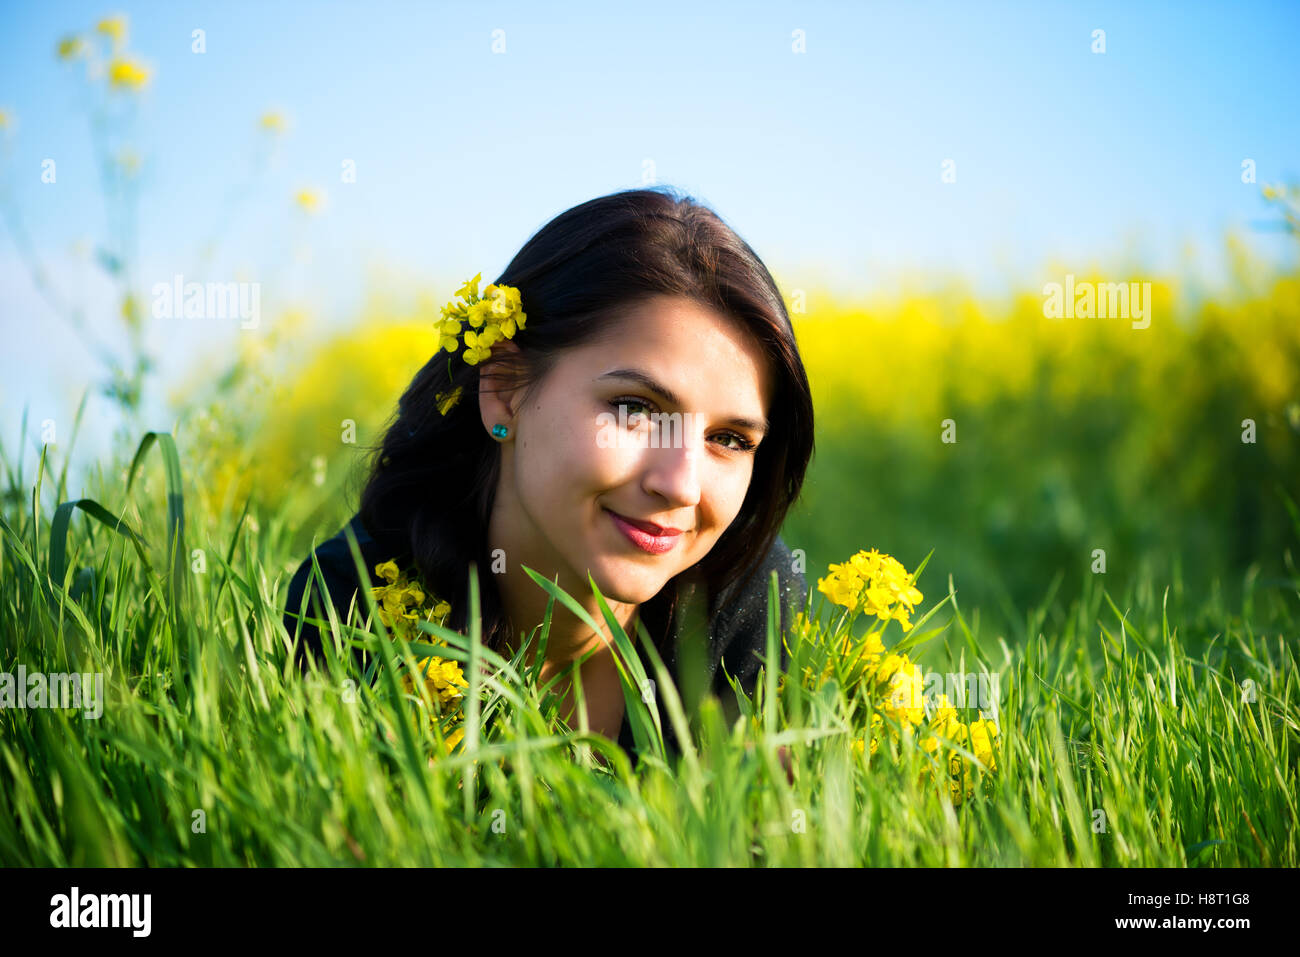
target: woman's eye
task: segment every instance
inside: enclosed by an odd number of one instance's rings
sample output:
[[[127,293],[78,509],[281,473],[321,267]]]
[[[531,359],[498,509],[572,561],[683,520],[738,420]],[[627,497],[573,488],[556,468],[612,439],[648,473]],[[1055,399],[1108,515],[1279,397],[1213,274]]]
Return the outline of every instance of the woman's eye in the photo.
[[[643,415],[645,413],[634,412],[630,411],[632,409],[638,409],[649,410],[649,406],[644,402],[632,399],[618,399],[610,403],[612,408],[617,411],[621,408],[627,408],[629,410],[626,414],[629,419],[635,416]]]
[[[626,397],[610,401],[609,406],[617,412],[623,409],[627,409],[625,416],[630,425],[636,425],[630,421],[635,417],[643,416],[652,411],[652,405],[642,400]],[[731,452],[748,453],[756,451],[757,445],[738,433],[732,432],[725,432],[719,437],[725,442],[729,441],[735,444],[724,444],[724,448]],[[641,412],[630,411],[634,409],[645,410]]]
[[[756,445],[745,438],[735,433],[725,433],[723,438],[734,440],[736,444],[728,447],[734,451],[743,452],[750,452],[756,450]]]

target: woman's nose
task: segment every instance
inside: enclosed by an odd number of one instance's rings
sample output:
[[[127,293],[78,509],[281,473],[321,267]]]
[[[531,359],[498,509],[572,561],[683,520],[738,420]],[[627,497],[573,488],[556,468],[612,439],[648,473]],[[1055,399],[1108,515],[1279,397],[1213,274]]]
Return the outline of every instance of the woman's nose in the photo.
[[[646,473],[644,485],[648,492],[660,494],[675,507],[684,507],[697,505],[701,495],[699,475],[700,447],[700,437],[678,433],[680,437],[665,447],[646,449]]]

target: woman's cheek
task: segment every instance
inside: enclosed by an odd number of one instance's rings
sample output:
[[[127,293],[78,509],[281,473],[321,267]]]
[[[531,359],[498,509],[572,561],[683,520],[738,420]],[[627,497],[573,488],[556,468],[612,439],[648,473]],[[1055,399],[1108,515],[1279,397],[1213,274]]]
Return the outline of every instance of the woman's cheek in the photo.
[[[579,454],[585,454],[585,460],[594,462],[598,473],[610,480],[619,481],[636,471],[646,451],[633,432],[620,437],[615,428],[596,426],[584,450],[577,450]]]
[[[719,477],[715,486],[719,491],[716,501],[720,510],[728,516],[727,525],[739,514],[749,487],[752,468],[744,470],[742,475],[739,470],[728,470],[729,474]]]

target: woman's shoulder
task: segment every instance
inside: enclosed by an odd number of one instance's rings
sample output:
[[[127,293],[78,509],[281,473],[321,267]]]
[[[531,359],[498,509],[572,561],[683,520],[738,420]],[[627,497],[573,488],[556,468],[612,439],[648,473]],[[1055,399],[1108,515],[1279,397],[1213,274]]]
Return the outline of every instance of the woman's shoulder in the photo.
[[[672,679],[680,684],[683,663],[695,660],[707,667],[707,681],[730,721],[736,718],[736,700],[727,677],[734,678],[749,697],[754,696],[757,676],[766,652],[770,578],[773,572],[777,573],[781,635],[792,626],[793,615],[805,606],[807,591],[802,562],[778,534],[753,575],[710,597],[706,632],[692,623],[694,614],[702,612],[699,590],[689,585],[680,593],[684,600],[671,620],[664,662]],[[631,754],[635,742],[627,715],[618,742]],[[707,653],[698,655],[683,646],[695,642],[698,636],[707,640]],[[778,641],[780,668],[784,671],[789,665],[784,641]],[[664,724],[665,742],[672,748],[678,747],[670,725]],[[652,666],[638,643],[647,672]]]
[[[765,653],[771,575],[776,572],[782,634],[791,625],[793,614],[804,607],[807,591],[802,561],[798,560],[781,536],[777,535],[756,571],[743,582],[738,582],[715,598],[711,618],[714,624],[713,643],[720,655],[741,649]]]
[[[313,572],[313,557],[321,572],[329,602],[342,620],[346,619],[349,608],[355,599],[357,608],[364,618],[365,611],[364,598],[357,598],[363,579],[367,588],[379,583],[374,569],[377,564],[398,557],[387,553],[392,547],[375,539],[366,528],[358,512],[333,536],[313,549],[299,565],[291,580],[285,605],[284,624],[291,637],[297,629],[299,611],[307,599],[306,615],[310,617],[324,616],[324,598]],[[318,647],[320,639],[317,627],[303,621],[302,627],[305,644]],[[349,530],[355,539],[365,577],[360,578],[349,542]],[[313,611],[313,607],[319,608],[320,616]]]
[[[777,575],[781,635],[791,626],[793,617],[805,604],[807,588],[800,561],[779,534],[753,573],[747,579],[734,582],[720,593],[710,596],[707,618],[708,669],[716,693],[728,697],[727,681],[719,665],[724,664],[726,674],[739,679],[749,694],[766,651],[770,579],[773,572]],[[668,650],[675,662],[681,658],[676,646],[697,632],[689,623],[691,613],[683,607],[675,618]],[[688,590],[687,607],[698,601],[698,592]],[[783,642],[779,642],[782,669],[786,664],[787,657]]]
[[[364,565],[368,568],[374,563],[370,560],[381,561],[391,556],[378,556],[377,543],[367,530],[357,513],[337,533],[319,545],[300,563],[294,577],[295,582],[302,582],[312,573],[313,555],[323,574],[356,579],[356,569],[348,539],[349,528],[355,538]]]

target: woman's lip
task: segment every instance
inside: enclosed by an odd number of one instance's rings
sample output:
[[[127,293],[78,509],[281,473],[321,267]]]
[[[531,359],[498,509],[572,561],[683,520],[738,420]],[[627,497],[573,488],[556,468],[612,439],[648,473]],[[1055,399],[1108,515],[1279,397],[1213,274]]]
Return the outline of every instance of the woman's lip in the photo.
[[[680,533],[654,535],[635,525],[619,514],[607,509],[616,528],[630,541],[637,547],[643,551],[654,554],[662,554],[674,549],[680,537]]]
[[[616,515],[625,522],[638,528],[650,535],[657,537],[674,536],[681,534],[681,530],[657,525],[653,523],[634,519],[608,509],[612,515]]]

